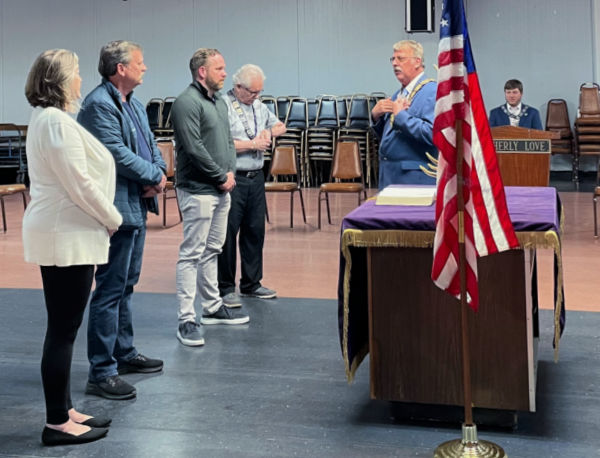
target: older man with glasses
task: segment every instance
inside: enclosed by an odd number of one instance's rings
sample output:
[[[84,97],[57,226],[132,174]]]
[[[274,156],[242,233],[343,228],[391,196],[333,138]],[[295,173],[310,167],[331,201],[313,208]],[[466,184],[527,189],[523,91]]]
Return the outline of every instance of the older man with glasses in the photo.
[[[393,45],[394,54],[390,59],[395,76],[402,86],[391,98],[380,100],[372,110],[372,116],[375,123],[374,128],[380,139],[379,162],[379,190],[391,184],[434,184],[436,180],[420,171],[420,166],[427,166],[427,153],[437,157],[437,150],[433,144],[432,133],[437,85],[434,80],[425,77],[423,49],[422,45],[412,40],[404,40]]]
[[[265,233],[265,212],[266,206],[264,186],[264,152],[271,147],[271,139],[286,132],[285,126],[258,98],[262,92],[265,78],[263,71],[257,65],[245,64],[233,76],[233,86],[225,98],[228,108],[229,123],[236,151],[236,186],[231,193],[231,207],[229,213],[226,240],[219,258],[219,289],[225,305],[232,308],[241,306],[241,300],[236,291],[236,256],[238,233],[241,262],[240,295],[268,299],[276,297],[276,292],[261,285],[263,261],[263,249]]]

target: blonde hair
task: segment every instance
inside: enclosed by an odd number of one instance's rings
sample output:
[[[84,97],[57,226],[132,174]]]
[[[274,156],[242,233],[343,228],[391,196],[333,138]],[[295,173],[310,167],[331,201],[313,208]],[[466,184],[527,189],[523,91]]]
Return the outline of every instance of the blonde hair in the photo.
[[[54,49],[45,51],[36,58],[29,72],[25,87],[25,96],[32,107],[54,107],[66,111],[75,111],[77,107],[77,97],[72,91],[72,84],[78,65],[78,57],[74,52],[64,49]]]
[[[420,59],[423,66],[424,66],[424,53],[423,46],[419,42],[412,40],[403,40],[398,42],[393,45],[393,50],[398,51],[403,48],[410,48],[412,51],[413,57]]]

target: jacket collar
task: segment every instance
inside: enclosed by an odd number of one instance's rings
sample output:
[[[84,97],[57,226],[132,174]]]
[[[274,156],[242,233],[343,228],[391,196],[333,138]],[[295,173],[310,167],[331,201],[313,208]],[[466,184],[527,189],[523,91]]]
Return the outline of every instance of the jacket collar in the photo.
[[[210,97],[206,88],[196,80],[195,80],[190,84],[194,87],[202,94],[204,98],[214,103],[217,101],[220,96],[218,92],[214,92],[213,97]]]
[[[121,94],[119,90],[107,79],[103,77],[102,80],[102,85],[104,86],[108,93],[114,101],[116,105],[120,108],[122,108]],[[132,96],[134,91],[131,91],[126,97],[127,102],[130,102]]]
[[[522,117],[526,117],[529,115],[528,111],[530,107],[522,103],[521,104],[521,111],[516,115],[511,113],[508,109],[508,105],[506,102],[505,104],[501,106],[501,108],[505,115],[510,118],[520,119]]]

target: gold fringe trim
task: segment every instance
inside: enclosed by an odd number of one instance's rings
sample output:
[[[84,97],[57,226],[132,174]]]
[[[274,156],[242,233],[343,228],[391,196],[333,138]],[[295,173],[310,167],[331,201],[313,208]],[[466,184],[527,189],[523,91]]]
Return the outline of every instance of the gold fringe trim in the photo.
[[[356,370],[368,353],[368,343],[358,351],[351,365],[348,354],[349,297],[350,293],[350,282],[352,263],[350,247],[397,247],[402,248],[406,247],[427,248],[433,247],[435,232],[431,231],[396,230],[368,230],[348,229],[343,232],[341,240],[341,249],[345,262],[343,285],[343,323],[342,350],[348,384],[353,382]],[[557,259],[557,275],[556,282],[557,296],[555,304],[554,323],[554,340],[555,344],[554,361],[558,362],[560,333],[560,319],[563,297],[563,274],[560,239],[555,231],[533,232],[517,232],[516,234],[522,248],[534,248],[553,249]],[[563,213],[561,211],[561,231],[564,223]]]
[[[430,231],[392,230],[367,230],[347,229],[342,233],[341,248],[342,254],[345,260],[345,265],[343,285],[343,322],[342,349],[347,379],[350,384],[353,380],[356,370],[368,352],[368,343],[358,351],[351,366],[348,354],[348,334],[350,282],[352,263],[350,247],[418,247],[425,248],[432,247],[435,233]]]
[[[554,360],[558,363],[559,353],[560,331],[560,318],[562,310],[563,296],[563,271],[561,251],[561,243],[558,234],[554,231],[548,231],[544,232],[517,232],[516,234],[522,248],[540,248],[553,249],[557,265],[557,273],[555,281],[556,295],[556,300],[554,306]],[[561,211],[561,220],[560,224],[562,229],[564,222]]]

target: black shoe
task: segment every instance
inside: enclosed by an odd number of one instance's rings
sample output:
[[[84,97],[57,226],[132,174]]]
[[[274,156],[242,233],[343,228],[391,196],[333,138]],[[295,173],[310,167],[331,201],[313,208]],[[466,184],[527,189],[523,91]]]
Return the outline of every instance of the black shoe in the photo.
[[[93,428],[87,432],[78,436],[46,427],[44,427],[42,435],[42,441],[46,446],[65,445],[80,444],[94,441],[105,437],[108,432],[108,428]]]
[[[87,382],[85,393],[103,397],[107,399],[116,400],[124,400],[134,398],[136,395],[136,391],[135,387],[126,382],[117,375],[110,376],[99,382]]]
[[[149,358],[141,354],[137,354],[135,357],[127,361],[118,362],[118,374],[137,373],[149,373],[158,372],[163,369],[163,360]]]
[[[82,422],[80,422],[80,424],[91,427],[96,428],[104,428],[109,427],[112,421],[112,419],[103,417],[92,417]]]

